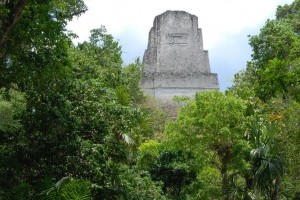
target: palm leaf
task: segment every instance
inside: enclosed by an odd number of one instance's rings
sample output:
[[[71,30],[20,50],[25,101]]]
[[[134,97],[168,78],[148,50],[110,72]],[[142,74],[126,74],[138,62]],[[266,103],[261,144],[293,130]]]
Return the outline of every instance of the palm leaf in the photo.
[[[90,200],[91,198],[91,185],[89,181],[83,180],[73,179],[69,177],[63,177],[50,188],[47,189],[40,193],[39,195],[43,200],[47,199],[48,200]]]
[[[130,95],[125,87],[119,87],[117,88],[116,88],[115,92],[119,103],[124,106],[128,106],[130,104],[131,98],[130,100]]]

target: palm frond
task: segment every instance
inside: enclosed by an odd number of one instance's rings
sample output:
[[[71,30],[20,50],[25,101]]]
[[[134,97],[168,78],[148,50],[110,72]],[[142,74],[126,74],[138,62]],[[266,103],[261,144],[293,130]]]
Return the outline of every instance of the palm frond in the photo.
[[[91,184],[89,181],[83,180],[73,179],[70,177],[63,177],[50,188],[47,189],[41,192],[39,195],[41,199],[54,200],[90,200],[91,198]]]

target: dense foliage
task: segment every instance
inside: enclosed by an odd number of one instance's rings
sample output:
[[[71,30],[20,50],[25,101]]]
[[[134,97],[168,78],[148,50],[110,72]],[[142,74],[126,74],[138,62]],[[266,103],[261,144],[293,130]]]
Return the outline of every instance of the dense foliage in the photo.
[[[300,169],[299,144],[300,98],[299,93],[300,59],[300,1],[296,0],[290,5],[278,7],[275,20],[268,20],[258,35],[250,36],[250,44],[253,50],[252,60],[248,62],[246,69],[235,75],[234,85],[224,93],[217,91],[197,93],[194,99],[177,97],[174,103],[161,103],[144,96],[139,86],[141,65],[139,60],[126,66],[121,59],[122,49],[118,42],[102,27],[92,30],[88,41],[74,45],[71,41],[75,35],[66,31],[66,25],[69,20],[84,13],[87,9],[82,0],[5,0],[0,2],[0,182],[0,199],[130,199],[134,200],[153,199],[161,200],[168,199],[262,199],[271,200],[300,198]],[[179,106],[181,111],[175,114]]]

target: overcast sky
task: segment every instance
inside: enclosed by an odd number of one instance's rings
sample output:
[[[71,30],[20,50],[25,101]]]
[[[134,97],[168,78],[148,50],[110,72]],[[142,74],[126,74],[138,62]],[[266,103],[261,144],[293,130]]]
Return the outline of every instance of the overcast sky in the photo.
[[[133,62],[138,57],[142,58],[148,42],[148,34],[153,24],[154,17],[168,10],[183,10],[195,15],[198,17],[198,23],[203,32],[204,48],[209,51],[209,55],[211,71],[218,74],[221,90],[223,91],[232,84],[233,75],[239,71],[245,68],[247,61],[251,60],[251,49],[248,43],[248,39],[247,35],[252,35],[257,34],[268,18],[273,18],[278,5],[290,4],[294,0],[179,0],[108,0],[104,1],[96,0],[84,0],[89,10],[83,15],[69,23],[68,28],[77,34],[80,38],[75,42],[81,42],[88,39],[90,30],[104,25],[107,29],[122,46],[123,53],[122,57],[126,64]]]

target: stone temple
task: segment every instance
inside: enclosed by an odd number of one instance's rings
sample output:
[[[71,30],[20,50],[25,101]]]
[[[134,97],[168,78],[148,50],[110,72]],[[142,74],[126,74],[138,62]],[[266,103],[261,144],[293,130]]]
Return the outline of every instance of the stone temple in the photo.
[[[148,46],[144,53],[143,62],[144,66],[142,74],[142,88],[145,93],[158,99],[170,99],[174,96],[193,96],[195,92],[209,90],[218,90],[219,86],[217,74],[211,73],[208,52],[203,47],[202,31],[198,27],[198,18],[195,16],[183,11],[166,11],[166,12],[155,17],[153,25],[149,33],[149,37]]]

